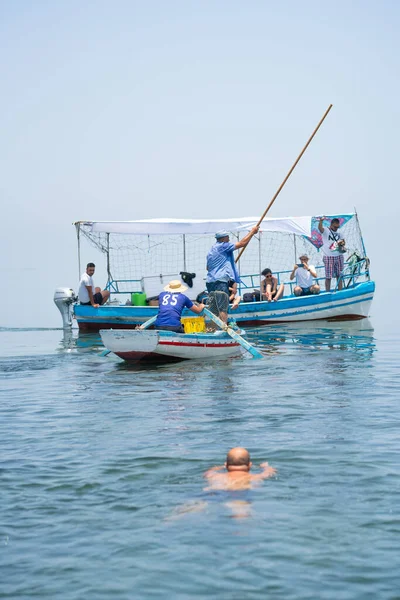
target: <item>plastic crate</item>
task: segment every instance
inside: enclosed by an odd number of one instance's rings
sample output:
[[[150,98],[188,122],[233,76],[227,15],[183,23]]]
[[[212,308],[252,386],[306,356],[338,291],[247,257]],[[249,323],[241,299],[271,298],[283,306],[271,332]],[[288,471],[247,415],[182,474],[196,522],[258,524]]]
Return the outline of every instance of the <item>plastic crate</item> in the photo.
[[[182,317],[181,320],[185,333],[201,333],[206,331],[205,319],[202,315],[197,317]]]

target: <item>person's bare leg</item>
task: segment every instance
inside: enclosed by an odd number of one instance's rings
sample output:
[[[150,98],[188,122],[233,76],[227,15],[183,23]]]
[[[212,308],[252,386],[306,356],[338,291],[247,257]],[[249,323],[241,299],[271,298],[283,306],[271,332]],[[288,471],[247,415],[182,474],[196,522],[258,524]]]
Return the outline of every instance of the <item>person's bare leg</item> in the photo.
[[[110,292],[107,290],[101,290],[101,292],[103,299],[102,304],[104,304],[108,300],[110,296]]]
[[[219,314],[219,318],[225,323],[227,323],[228,318],[228,314],[226,312],[220,311]]]
[[[266,297],[268,302],[271,302],[272,298],[272,288],[271,284],[267,284],[266,289]]]
[[[325,281],[325,288],[328,293],[330,291],[331,283],[331,279],[326,278]]]
[[[232,517],[238,519],[243,518],[247,518],[251,516],[251,505],[248,501],[242,500],[235,500],[224,503],[226,504],[224,505],[232,511]]]
[[[281,283],[278,288],[277,292],[275,296],[274,301],[278,301],[283,295],[284,289],[284,285],[285,284]]]
[[[165,518],[166,521],[171,521],[176,520],[190,514],[201,512],[207,509],[208,503],[205,501],[192,501],[177,507],[173,511],[170,515]]]
[[[235,310],[237,309],[239,304],[241,300],[240,296],[239,296],[235,298],[231,306],[231,310]]]
[[[338,284],[337,288],[338,286],[338,290],[342,290],[343,288],[343,282],[342,278],[339,278]]]
[[[300,286],[296,286],[294,289],[294,295],[299,296],[303,295],[302,294],[302,288]]]
[[[319,294],[320,292],[320,286],[317,284],[313,284],[315,285],[311,286],[310,290],[312,294]]]

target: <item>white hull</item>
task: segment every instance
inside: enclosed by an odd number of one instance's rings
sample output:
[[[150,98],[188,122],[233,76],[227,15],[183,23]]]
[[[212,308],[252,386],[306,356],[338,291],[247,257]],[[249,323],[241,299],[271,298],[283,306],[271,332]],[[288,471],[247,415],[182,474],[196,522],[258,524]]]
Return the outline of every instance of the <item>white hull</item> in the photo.
[[[241,346],[225,332],[220,331],[213,334],[179,334],[170,332],[154,330],[143,330],[121,329],[115,330],[108,329],[99,331],[105,347],[124,360],[135,362],[142,360],[210,359],[239,356],[243,353]]]
[[[297,322],[322,319],[327,320],[356,320],[368,317],[373,299],[373,292],[359,300],[350,299],[348,300],[338,297],[334,297],[329,303],[323,302],[319,303],[315,302],[312,306],[300,305],[295,299],[273,303],[269,310],[257,310],[259,303],[249,303],[252,310],[246,310],[246,305],[242,303],[240,315],[236,315],[236,319],[239,324],[253,325],[259,325],[276,322]]]

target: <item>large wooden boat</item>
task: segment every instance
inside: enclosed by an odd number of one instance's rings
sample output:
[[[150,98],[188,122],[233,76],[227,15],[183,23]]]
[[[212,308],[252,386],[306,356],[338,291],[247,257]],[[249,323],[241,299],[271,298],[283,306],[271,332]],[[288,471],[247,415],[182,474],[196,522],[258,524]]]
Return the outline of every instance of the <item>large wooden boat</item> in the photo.
[[[189,287],[186,293],[193,301],[205,288],[205,257],[214,240],[214,233],[222,228],[231,231],[231,241],[239,240],[257,221],[255,216],[234,219],[210,220],[155,219],[139,221],[114,222],[82,221],[75,223],[80,258],[82,241],[89,242],[93,247],[91,253],[84,253],[92,258],[95,249],[100,250],[105,256],[107,282],[105,287],[111,292],[111,302],[96,309],[76,303],[72,289],[62,288],[57,289],[55,300],[63,315],[64,327],[71,326],[73,316],[82,332],[90,332],[110,328],[133,328],[157,314],[156,298],[165,285],[172,279],[181,279]],[[319,295],[296,297],[293,293],[294,283],[289,277],[294,263],[302,253],[307,253],[317,272],[317,281],[324,290],[324,270],[317,226],[318,217],[265,218],[262,222],[259,235],[252,239],[238,264],[240,275],[239,293],[244,297],[260,289],[261,271],[266,267],[270,267],[280,283],[284,284],[284,297],[277,302],[255,301],[241,302],[232,315],[240,326],[258,326],[273,323],[318,320],[356,320],[368,317],[376,286],[370,277],[369,264],[356,213],[342,215],[330,215],[327,220],[338,217],[346,244],[345,267],[341,280],[342,289],[334,288],[329,292],[322,291]],[[136,298],[142,300],[135,305],[130,304]],[[84,265],[79,264],[79,272],[84,272]],[[97,269],[95,278],[97,284],[99,273]]]

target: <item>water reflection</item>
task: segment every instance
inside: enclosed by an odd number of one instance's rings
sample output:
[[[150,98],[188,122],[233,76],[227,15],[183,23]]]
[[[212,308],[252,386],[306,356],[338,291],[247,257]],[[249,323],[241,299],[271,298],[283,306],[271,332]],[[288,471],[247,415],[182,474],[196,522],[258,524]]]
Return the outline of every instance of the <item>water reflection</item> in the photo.
[[[367,319],[356,321],[335,323],[319,322],[280,324],[259,328],[248,329],[248,338],[250,342],[256,345],[266,354],[275,354],[297,349],[303,347],[309,350],[338,350],[355,352],[367,358],[371,357],[376,347],[372,323]]]
[[[373,355],[376,347],[372,323],[367,319],[356,321],[332,323],[321,321],[269,325],[263,327],[247,329],[247,339],[262,351],[265,357],[295,352],[306,348],[308,352],[326,350],[339,350],[345,352],[356,352],[358,356],[367,359]],[[96,333],[81,333],[74,330],[64,330],[62,339],[60,343],[61,348],[68,351],[75,350],[86,353],[95,351],[98,355],[104,348],[100,335]],[[115,361],[119,369],[128,370],[148,370],[171,369],[177,373],[184,373],[185,378],[196,374],[198,367],[188,369],[188,365],[200,365],[199,361],[190,361],[162,364],[132,364],[121,361]],[[211,362],[218,370],[219,389],[224,388],[226,394],[233,393],[235,386],[235,378],[228,375],[234,373],[239,359],[225,359]],[[214,385],[210,377],[210,393],[214,389]],[[202,365],[208,364],[203,361]]]
[[[78,335],[76,339],[76,345],[77,349],[93,349],[104,348],[101,338],[99,333],[84,333],[78,332]]]
[[[64,329],[63,332],[63,336],[60,342],[60,349],[70,351],[76,348],[76,341],[75,334],[74,330],[70,329]]]

